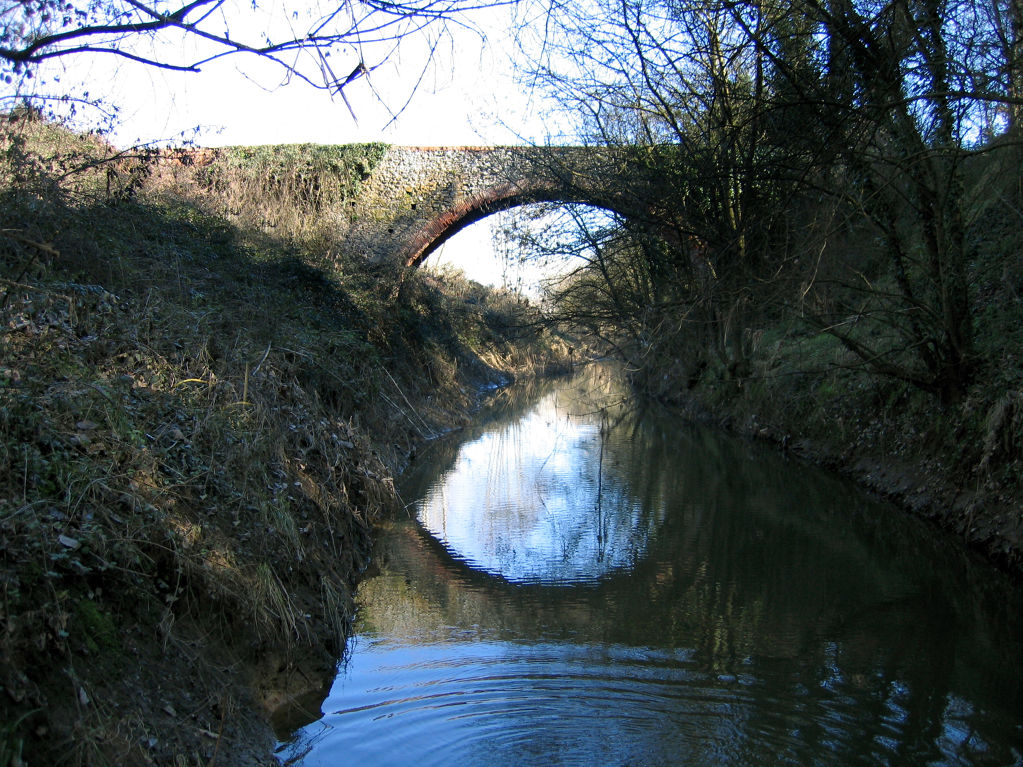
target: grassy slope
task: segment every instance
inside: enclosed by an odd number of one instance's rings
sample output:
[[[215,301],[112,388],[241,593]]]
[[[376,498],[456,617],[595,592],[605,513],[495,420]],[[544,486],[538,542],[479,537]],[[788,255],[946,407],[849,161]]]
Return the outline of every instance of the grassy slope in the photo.
[[[390,476],[415,442],[463,419],[474,402],[474,384],[526,367],[545,354],[545,340],[507,338],[519,320],[517,303],[466,282],[413,278],[398,305],[294,210],[267,227],[265,219],[320,163],[315,149],[219,154],[200,177],[166,173],[146,159],[82,170],[83,162],[110,153],[102,143],[31,119],[4,125],[6,159],[0,243],[0,723],[0,767],[26,760],[34,764],[263,763],[270,757],[265,712],[283,699],[328,680],[347,627],[355,578],[366,561],[370,520],[395,498]],[[375,149],[354,156],[353,185],[342,185],[307,204],[336,205],[353,192]],[[283,157],[273,176],[265,163]]]

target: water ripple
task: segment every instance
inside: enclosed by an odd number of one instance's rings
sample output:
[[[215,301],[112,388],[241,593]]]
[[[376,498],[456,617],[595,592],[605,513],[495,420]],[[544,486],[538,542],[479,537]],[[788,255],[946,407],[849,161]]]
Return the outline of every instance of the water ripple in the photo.
[[[523,764],[542,753],[544,764],[626,764],[641,753],[643,764],[706,764],[707,755],[733,753],[731,717],[741,717],[750,703],[750,684],[721,683],[715,675],[697,670],[683,655],[603,646],[557,645],[529,646],[498,641],[458,645],[461,652],[453,655],[450,646],[426,645],[404,648],[362,647],[360,669],[340,675],[323,708],[328,712],[317,727],[332,729],[329,746],[304,759],[303,765],[339,764],[341,759],[376,765]],[[301,743],[292,745],[292,753],[301,749]]]

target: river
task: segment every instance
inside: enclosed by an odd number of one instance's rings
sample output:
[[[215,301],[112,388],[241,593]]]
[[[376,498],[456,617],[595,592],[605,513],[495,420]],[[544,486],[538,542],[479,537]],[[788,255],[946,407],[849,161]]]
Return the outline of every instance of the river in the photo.
[[[419,457],[400,488],[409,508],[381,526],[370,572],[359,588],[356,630],[319,718],[283,739],[276,754],[284,765],[542,765],[1022,765],[1023,756],[1023,599],[1014,583],[919,522],[866,495],[848,483],[766,448],[650,410],[641,412],[624,399],[612,371],[595,366],[579,377],[502,391],[479,426],[437,441]]]

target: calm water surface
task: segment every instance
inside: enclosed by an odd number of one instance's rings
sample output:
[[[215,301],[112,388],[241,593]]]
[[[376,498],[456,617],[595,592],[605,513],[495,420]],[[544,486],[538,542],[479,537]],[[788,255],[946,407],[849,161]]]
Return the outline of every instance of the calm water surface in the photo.
[[[503,393],[486,425],[434,444],[405,480],[403,495],[410,507],[377,535],[374,574],[360,585],[357,631],[318,720],[295,732],[279,747],[278,758],[286,764],[339,765],[1023,765],[1023,602],[1012,584],[913,522],[838,480],[765,449],[655,413],[637,413],[623,406],[612,375],[598,368],[575,380]]]

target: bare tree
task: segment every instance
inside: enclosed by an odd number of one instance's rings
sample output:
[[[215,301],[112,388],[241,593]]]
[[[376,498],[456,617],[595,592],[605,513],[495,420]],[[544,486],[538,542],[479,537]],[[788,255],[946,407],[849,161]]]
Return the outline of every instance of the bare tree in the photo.
[[[977,235],[971,231],[1000,193],[991,186],[999,158],[1011,177],[1015,153],[1003,151],[1019,128],[1023,5],[1017,0],[592,0],[579,4],[549,3],[539,62],[527,75],[578,114],[581,133],[594,142],[642,145],[659,184],[651,188],[650,209],[679,234],[675,239],[679,308],[730,372],[743,376],[743,328],[785,305],[841,341],[861,369],[907,382],[951,402],[964,396],[976,369],[973,288]]]
[[[528,76],[578,116],[583,139],[631,149],[634,168],[645,165],[653,182],[644,189],[649,222],[671,242],[668,248],[637,240],[635,248],[613,251],[618,264],[629,253],[645,262],[640,268],[651,275],[665,316],[654,323],[662,329],[681,326],[704,342],[704,352],[716,357],[728,376],[742,378],[748,367],[743,334],[750,305],[750,285],[766,285],[764,270],[770,275],[777,267],[766,257],[775,222],[784,216],[792,180],[781,146],[767,146],[770,105],[764,53],[735,22],[730,4],[714,0],[595,0],[583,4],[551,5],[541,46],[543,54]],[[752,4],[745,7],[745,20],[758,32],[768,13]],[[662,335],[666,357],[676,357],[678,332]],[[648,348],[643,357],[654,365],[663,363]],[[648,306],[644,326],[657,311]],[[611,270],[593,278],[607,282]],[[647,332],[644,343],[650,344],[657,334]]]

